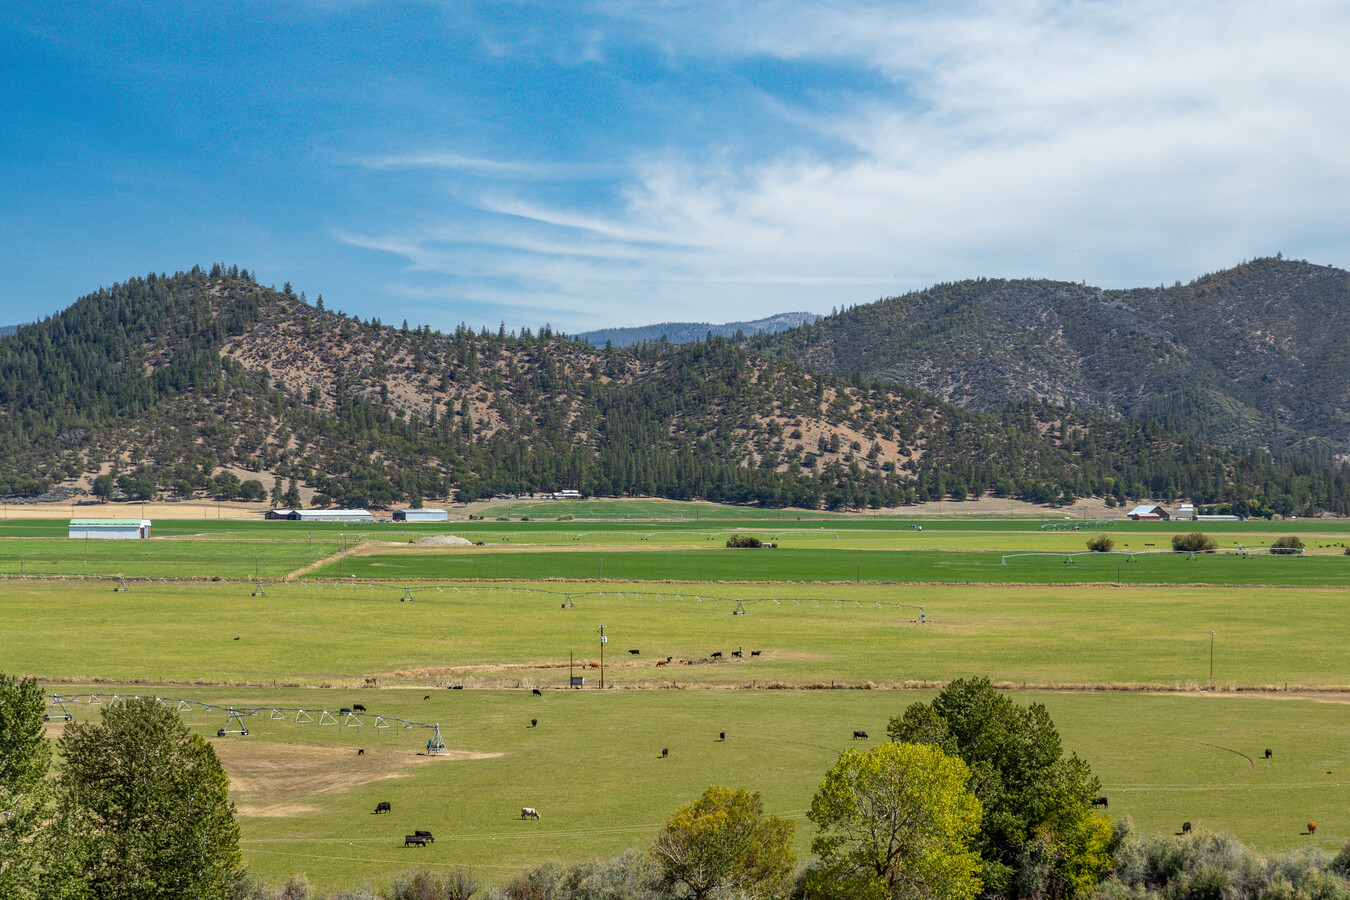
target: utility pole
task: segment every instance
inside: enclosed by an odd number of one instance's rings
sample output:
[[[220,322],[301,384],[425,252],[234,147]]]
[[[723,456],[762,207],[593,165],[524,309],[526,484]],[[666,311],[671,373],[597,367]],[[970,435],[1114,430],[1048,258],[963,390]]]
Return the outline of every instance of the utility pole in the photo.
[[[1210,686],[1211,692],[1214,688],[1214,641],[1216,632],[1212,630],[1210,632],[1211,637],[1210,656]]]
[[[604,689],[604,656],[605,646],[607,642],[607,636],[605,633],[605,629],[611,626],[604,625],[600,625],[597,629],[600,635],[600,651],[601,655],[600,666],[600,688]]]

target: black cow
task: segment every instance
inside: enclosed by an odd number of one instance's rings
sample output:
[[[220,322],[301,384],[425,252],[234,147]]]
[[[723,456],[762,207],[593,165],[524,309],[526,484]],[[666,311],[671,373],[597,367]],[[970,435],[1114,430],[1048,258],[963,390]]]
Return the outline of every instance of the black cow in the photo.
[[[757,657],[761,655],[761,651],[759,650],[752,650],[751,652],[751,656],[753,657]]]
[[[405,835],[405,847],[412,845],[415,845],[424,847],[428,844],[428,839],[417,835]]]
[[[724,655],[721,651],[711,653],[711,657],[715,659],[720,658]]]
[[[640,650],[638,649],[630,649],[628,652],[633,655],[638,655],[640,654]]]
[[[357,704],[353,704],[352,709],[356,711],[365,712],[367,708],[363,705],[358,703]]]
[[[375,814],[378,814],[382,812],[391,812],[391,804],[387,801],[382,801],[377,803],[375,810]]]
[[[663,748],[661,752],[661,758],[667,758],[668,756],[668,748]]]
[[[726,737],[726,732],[722,731],[724,732],[719,732],[719,740],[724,741],[725,741]]]
[[[1191,822],[1187,821],[1182,824],[1182,833],[1187,833],[1191,832],[1192,828]]]
[[[742,650],[732,651],[732,656],[738,658],[743,658],[744,655]]]
[[[340,708],[339,714],[344,715],[351,714],[353,709],[346,707],[342,707],[344,708]]]
[[[434,837],[430,831],[420,830],[415,830],[414,835],[418,837],[424,838],[427,842],[434,843]]]
[[[1108,798],[1104,796],[1100,796],[1091,801],[1091,805],[1094,807],[1100,806],[1101,807],[1109,807]]]
[[[461,685],[455,685],[450,688],[450,689],[455,690],[463,690],[463,686]]]
[[[364,749],[365,748],[361,748],[357,750],[357,755],[359,756],[363,756],[365,752]]]
[[[542,696],[542,692],[538,689],[532,689],[532,696]]]
[[[1270,749],[1266,749],[1264,753],[1264,758],[1268,759],[1272,758],[1274,752]]]
[[[537,727],[537,719],[532,718],[530,721],[531,723],[531,727]]]
[[[853,739],[869,739],[867,732],[859,730],[855,730],[853,733]]]
[[[428,700],[430,699],[430,695],[428,694],[429,695],[424,695],[424,700]]]

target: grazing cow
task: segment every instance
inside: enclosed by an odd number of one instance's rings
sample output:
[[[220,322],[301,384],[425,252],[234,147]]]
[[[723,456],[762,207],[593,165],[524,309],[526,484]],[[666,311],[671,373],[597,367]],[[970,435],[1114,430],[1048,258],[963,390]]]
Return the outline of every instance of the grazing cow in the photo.
[[[537,689],[532,689],[532,696],[542,696],[542,692],[539,689],[535,688]]]
[[[661,758],[667,758],[668,756],[668,748],[663,748],[661,752]]]
[[[759,650],[752,650],[751,652],[751,656],[753,657],[757,657],[761,655],[761,651]]]
[[[415,845],[425,847],[427,843],[427,839],[416,835],[405,835],[405,847],[412,845]]]
[[[537,719],[533,718],[530,720],[531,726],[532,727],[537,727]]]
[[[339,713],[341,715],[346,715],[352,713],[352,709],[347,707],[341,707]]]
[[[859,730],[855,730],[853,733],[853,739],[869,739],[867,732]]]
[[[382,801],[377,803],[375,810],[375,814],[378,814],[382,812],[391,812],[391,804],[387,801]]]
[[[455,685],[450,688],[453,690],[463,690],[463,686],[461,685]]]
[[[542,817],[536,809],[529,807],[523,807],[521,810],[521,819],[530,818],[538,820]]]
[[[430,831],[422,830],[415,830],[414,834],[418,837],[423,838],[428,842],[434,843],[434,837]]]
[[[352,709],[356,711],[365,712],[367,708],[363,705],[358,703],[357,704],[353,704]]]
[[[640,653],[640,649],[630,649],[628,652],[633,655],[639,655]]]
[[[365,748],[361,748],[357,750],[357,755],[359,756],[363,756],[365,752],[364,749]]]
[[[1105,807],[1109,807],[1108,797],[1101,796],[1091,800],[1091,804],[1094,808],[1098,806]]]
[[[711,653],[711,657],[715,659],[720,658],[724,655],[721,651]]]
[[[240,640],[240,637],[236,636],[233,640],[237,641]]]
[[[726,732],[722,731],[724,732],[719,732],[719,740],[724,741],[725,741],[726,737]]]
[[[429,695],[424,695],[424,700],[428,700],[430,699],[430,695],[428,694]]]
[[[1191,832],[1192,828],[1191,822],[1187,821],[1182,824],[1182,833],[1187,833]]]
[[[736,651],[732,651],[732,656],[738,658],[743,658],[744,655],[742,650],[738,650]]]
[[[656,660],[656,667],[663,667],[668,664],[668,660]]]
[[[1315,822],[1309,822],[1307,825],[1307,830],[1310,835],[1315,833],[1317,826]]]
[[[1273,751],[1270,749],[1266,749],[1264,753],[1264,758],[1269,759],[1273,757]]]

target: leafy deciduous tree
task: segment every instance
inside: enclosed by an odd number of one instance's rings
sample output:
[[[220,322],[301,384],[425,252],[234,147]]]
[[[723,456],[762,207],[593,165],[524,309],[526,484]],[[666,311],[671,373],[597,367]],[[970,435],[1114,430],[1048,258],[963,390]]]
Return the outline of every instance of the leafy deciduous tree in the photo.
[[[810,896],[883,900],[971,900],[979,890],[980,856],[968,848],[980,824],[981,805],[967,787],[970,772],[961,760],[932,745],[887,742],[865,753],[847,749],[830,771],[813,800],[807,817],[821,830],[812,848],[822,859],[806,876]]]
[[[743,898],[771,898],[786,893],[796,861],[792,848],[796,826],[789,820],[764,816],[760,793],[710,786],[701,798],[676,810],[652,847],[664,883],[670,888],[683,884],[695,900],[720,896],[730,891]]]
[[[1110,868],[1109,829],[1104,818],[1093,814],[1090,803],[1100,789],[1087,764],[1074,755],[1064,757],[1059,736],[1043,704],[1021,707],[994,689],[987,678],[955,680],[929,704],[915,704],[890,722],[888,733],[892,740],[929,743],[962,758],[970,768],[972,789],[984,808],[976,846],[983,860],[982,875],[987,896],[1034,897],[1067,897],[1087,890]]]
[[[175,712],[152,698],[122,700],[102,710],[101,724],[71,724],[57,744],[65,762],[59,781],[61,800],[82,846],[80,866],[94,900],[130,898],[225,898],[240,874],[239,832],[228,796],[228,779],[214,751],[204,738],[190,732]]]
[[[35,680],[0,674],[0,897],[22,900],[36,896],[42,869],[42,834],[50,809],[51,794],[47,778],[51,757],[50,747],[43,735],[43,715],[45,704],[42,691]]]

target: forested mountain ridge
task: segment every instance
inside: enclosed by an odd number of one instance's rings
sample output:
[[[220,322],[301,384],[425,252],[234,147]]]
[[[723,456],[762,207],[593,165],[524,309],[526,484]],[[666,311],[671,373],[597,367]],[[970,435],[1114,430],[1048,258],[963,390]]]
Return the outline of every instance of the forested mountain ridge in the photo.
[[[34,494],[112,466],[123,495],[233,496],[241,486],[222,466],[251,470],[275,498],[298,481],[341,504],[380,506],[436,498],[576,487],[590,494],[634,494],[799,506],[864,507],[995,493],[1048,502],[1089,495],[1125,498],[1187,496],[1206,502],[1272,503],[1278,508],[1350,511],[1350,479],[1343,470],[1292,471],[1257,453],[1231,454],[1155,425],[1130,425],[1038,403],[1022,403],[992,416],[965,411],[917,390],[814,373],[787,361],[765,358],[722,338],[685,345],[653,342],[627,351],[604,351],[551,332],[456,329],[449,334],[360,320],[255,283],[245,271],[217,268],[134,280],[92,293],[64,311],[0,340],[0,494]]]
[[[1350,273],[1336,268],[1266,257],[1173,287],[1105,290],[1066,282],[984,279],[952,283],[846,310],[803,328],[751,340],[757,350],[844,377],[886,378],[931,392],[969,409],[993,411],[1029,397],[1125,419],[1154,419],[1227,447],[1262,447],[1279,455],[1308,453],[1318,458],[1350,454]]]
[[[706,339],[708,335],[723,337],[752,336],[763,333],[774,333],[819,320],[819,315],[803,312],[782,313],[756,320],[718,324],[681,322],[668,322],[645,326],[610,328],[584,332],[574,337],[593,346],[627,347],[647,341],[665,340],[674,343],[687,343]]]

